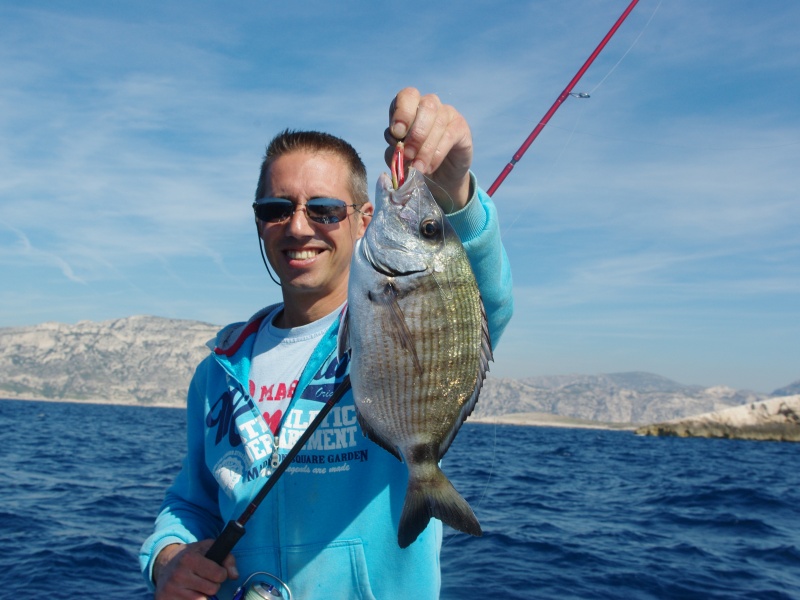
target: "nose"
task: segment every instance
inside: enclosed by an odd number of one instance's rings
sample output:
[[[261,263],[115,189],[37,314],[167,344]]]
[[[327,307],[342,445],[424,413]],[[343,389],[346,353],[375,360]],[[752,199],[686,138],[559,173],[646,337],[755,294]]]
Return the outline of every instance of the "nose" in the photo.
[[[313,236],[314,230],[310,224],[307,215],[307,207],[303,204],[298,204],[290,218],[287,229],[287,234],[300,237]]]

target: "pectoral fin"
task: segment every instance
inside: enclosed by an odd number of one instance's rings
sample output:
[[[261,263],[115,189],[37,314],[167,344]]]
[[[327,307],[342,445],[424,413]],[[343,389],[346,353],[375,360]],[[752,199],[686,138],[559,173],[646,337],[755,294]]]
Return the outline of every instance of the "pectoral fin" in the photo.
[[[413,335],[408,327],[402,310],[397,300],[397,290],[391,283],[387,283],[384,287],[381,293],[368,293],[369,299],[373,302],[383,306],[388,309],[386,313],[388,317],[383,324],[386,328],[386,333],[398,342],[403,349],[411,354],[417,373],[421,375],[423,371],[414,343]]]

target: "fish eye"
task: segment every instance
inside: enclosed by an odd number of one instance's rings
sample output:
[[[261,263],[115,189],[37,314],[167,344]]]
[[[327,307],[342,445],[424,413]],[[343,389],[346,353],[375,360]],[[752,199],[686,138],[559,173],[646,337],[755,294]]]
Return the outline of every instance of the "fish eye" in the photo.
[[[439,222],[434,219],[427,219],[422,222],[420,227],[420,231],[423,236],[427,238],[433,238],[439,235],[441,231],[441,226]]]

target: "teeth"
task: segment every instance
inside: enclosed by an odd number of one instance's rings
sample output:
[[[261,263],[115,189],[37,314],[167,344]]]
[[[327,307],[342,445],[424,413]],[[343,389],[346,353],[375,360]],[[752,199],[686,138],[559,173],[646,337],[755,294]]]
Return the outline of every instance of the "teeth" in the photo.
[[[298,260],[303,260],[312,258],[316,256],[318,252],[315,250],[303,250],[299,251],[286,251],[287,256],[291,259]]]

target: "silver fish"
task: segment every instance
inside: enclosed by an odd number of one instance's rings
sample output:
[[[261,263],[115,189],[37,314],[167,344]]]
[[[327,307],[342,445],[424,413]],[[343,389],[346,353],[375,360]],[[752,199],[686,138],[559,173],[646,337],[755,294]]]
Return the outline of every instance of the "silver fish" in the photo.
[[[482,536],[480,525],[471,508],[440,469],[439,462],[476,404],[492,355],[486,315],[468,258],[459,238],[431,194],[421,174],[411,168],[405,185],[394,191],[386,173],[378,181],[375,212],[363,238],[358,243],[351,263],[347,313],[340,334],[340,352],[351,349],[350,376],[361,429],[366,436],[407,464],[409,476],[404,505],[398,528],[398,544],[404,548],[414,542],[433,516],[461,532]]]

